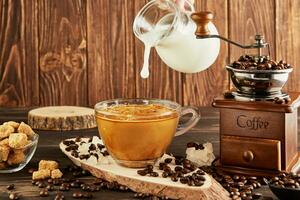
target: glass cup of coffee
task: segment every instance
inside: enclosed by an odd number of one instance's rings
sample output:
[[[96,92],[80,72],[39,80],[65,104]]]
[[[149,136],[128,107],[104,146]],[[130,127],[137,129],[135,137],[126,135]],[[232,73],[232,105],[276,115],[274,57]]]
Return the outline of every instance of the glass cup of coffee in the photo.
[[[182,107],[178,104],[172,101],[156,99],[114,99],[97,103],[95,106],[95,112],[98,128],[101,138],[105,145],[109,153],[117,163],[123,166],[134,168],[144,167],[149,164],[154,164],[155,161],[163,155],[170,144],[174,136],[178,136],[183,134],[196,125],[200,117],[199,113],[193,107]],[[189,114],[189,119],[185,118],[185,122],[178,127],[179,119],[181,116]]]

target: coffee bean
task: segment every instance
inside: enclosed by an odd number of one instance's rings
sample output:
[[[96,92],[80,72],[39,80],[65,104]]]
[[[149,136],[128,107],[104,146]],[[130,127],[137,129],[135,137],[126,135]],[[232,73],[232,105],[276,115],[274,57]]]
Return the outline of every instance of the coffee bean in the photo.
[[[204,183],[204,181],[197,181],[199,180],[196,181],[195,179],[194,184],[196,186],[202,186]]]
[[[194,142],[190,142],[188,143],[187,144],[187,148],[191,148],[195,147],[195,149],[198,145],[198,144]]]
[[[172,162],[173,159],[171,158],[167,158],[163,161],[168,164]]]
[[[80,192],[73,192],[72,197],[77,199],[78,198],[82,198],[83,196],[84,195]]]
[[[152,177],[158,177],[160,175],[156,172],[151,172],[150,175]]]
[[[13,190],[15,187],[15,185],[14,184],[11,184],[6,187],[8,191],[9,190]]]
[[[200,150],[198,149],[202,150],[204,149],[204,148],[203,144],[199,144],[196,148],[196,150]]]
[[[163,168],[163,171],[167,172],[171,172],[172,171],[170,167],[167,165],[166,164]]]
[[[179,166],[177,166],[173,169],[177,172],[180,171],[182,171],[183,168]]]
[[[74,182],[73,181],[70,185],[71,188],[80,188],[80,183]]]
[[[71,140],[64,140],[63,143],[64,145],[69,146],[72,144],[75,144],[75,141]]]
[[[85,191],[89,191],[90,190],[90,186],[86,184],[82,184],[81,187],[82,190]]]
[[[18,200],[19,198],[19,196],[15,193],[10,193],[9,195],[9,199],[12,200]]]
[[[51,178],[47,180],[48,185],[49,184],[53,184],[53,178],[52,180]]]
[[[153,165],[147,165],[145,169],[152,170],[153,170]]]
[[[275,103],[278,104],[282,104],[286,102],[281,98],[275,97],[277,98],[274,98]]]
[[[120,185],[119,190],[124,191],[126,191],[130,189],[126,186],[122,185]]]
[[[147,171],[144,169],[140,170],[137,170],[137,174],[141,175],[142,176],[146,176],[147,175]]]
[[[38,184],[39,189],[40,188],[45,188],[46,187],[45,183],[41,182]]]
[[[178,180],[179,179],[175,176],[172,176],[171,179],[173,182],[177,182]]]
[[[228,91],[223,94],[224,98],[229,99],[230,99],[234,98],[234,94],[233,96],[232,92]]]
[[[80,157],[79,156],[79,152],[75,150],[74,149],[71,153],[72,156],[76,158]]]
[[[62,191],[69,191],[70,189],[70,185],[66,183],[64,183],[60,185],[59,190]]]
[[[237,175],[235,175],[231,178],[236,181],[240,179],[241,178]]]
[[[175,164],[177,165],[181,165],[184,159],[183,157],[175,157]]]
[[[41,197],[45,197],[49,196],[49,193],[47,189],[42,189],[44,190],[41,190],[39,194]]]
[[[54,190],[54,186],[52,185],[47,185],[46,189],[49,191],[53,191]]]
[[[240,190],[237,188],[230,188],[229,191],[232,192],[238,192]]]
[[[53,179],[53,185],[57,186],[60,185],[61,182],[60,179]]]
[[[100,151],[104,148],[105,148],[105,146],[99,143],[98,142],[97,146]]]
[[[253,176],[247,178],[250,180],[257,180],[257,177]]]
[[[102,152],[103,157],[104,156],[108,156],[109,154],[107,150],[103,151],[105,152]]]
[[[162,173],[162,177],[165,178],[167,178],[169,175],[169,173],[165,171]]]
[[[96,145],[94,144],[90,144],[89,149],[89,150],[93,151],[96,150]]]

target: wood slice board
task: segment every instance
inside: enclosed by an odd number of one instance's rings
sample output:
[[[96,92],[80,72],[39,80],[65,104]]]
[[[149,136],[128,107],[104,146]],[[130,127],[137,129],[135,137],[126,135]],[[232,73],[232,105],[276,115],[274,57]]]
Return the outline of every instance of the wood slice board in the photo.
[[[111,161],[107,164],[100,163],[96,164],[92,164],[85,160],[81,160],[72,156],[71,153],[65,150],[66,146],[61,142],[59,146],[62,151],[75,165],[79,166],[84,169],[89,171],[94,176],[111,182],[115,181],[122,185],[124,185],[128,187],[135,192],[146,193],[159,196],[166,196],[173,199],[200,200],[225,200],[229,199],[229,193],[214,179],[210,175],[206,174],[205,176],[206,180],[204,184],[200,187],[188,186],[179,182],[174,182],[169,178],[155,177],[145,176],[141,176],[137,174],[137,169],[129,168],[118,165],[111,157],[112,156],[107,156],[107,159]],[[162,171],[157,169],[156,171]]]
[[[67,130],[80,130],[84,129],[95,128],[96,126],[94,110],[90,108],[74,106],[50,106],[46,107],[42,107],[34,109],[29,111],[28,116],[28,123],[33,129],[44,130],[56,130],[60,131]]]

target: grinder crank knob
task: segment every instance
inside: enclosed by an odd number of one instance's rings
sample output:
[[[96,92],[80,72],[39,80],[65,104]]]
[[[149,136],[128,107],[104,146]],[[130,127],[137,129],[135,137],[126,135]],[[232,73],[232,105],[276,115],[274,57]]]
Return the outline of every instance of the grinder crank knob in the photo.
[[[197,27],[195,34],[197,36],[205,36],[210,35],[210,32],[208,28],[208,23],[212,21],[214,17],[212,13],[213,12],[205,11],[200,11],[202,12],[197,12],[192,14],[191,17],[195,23],[196,23]]]
[[[254,158],[254,155],[252,151],[248,150],[248,151],[243,152],[243,160],[247,162],[251,162]]]

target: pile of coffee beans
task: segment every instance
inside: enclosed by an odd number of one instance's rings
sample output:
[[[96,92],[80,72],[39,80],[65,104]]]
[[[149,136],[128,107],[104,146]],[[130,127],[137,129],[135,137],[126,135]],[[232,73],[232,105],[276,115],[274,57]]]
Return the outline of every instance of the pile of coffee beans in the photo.
[[[108,156],[109,154],[104,145],[99,143],[98,144],[94,144],[90,142],[92,142],[92,138],[90,138],[88,139],[88,143],[91,143],[89,146],[88,154],[81,154],[80,156],[78,149],[79,149],[79,145],[83,145],[82,144],[87,142],[80,137],[78,137],[74,140],[64,140],[63,143],[67,147],[64,149],[68,152],[71,152],[71,155],[76,158],[78,158],[81,160],[86,160],[93,156],[98,160],[99,156],[97,153],[98,152],[97,149],[98,148],[100,153],[104,156]]]
[[[239,61],[234,61],[231,65],[233,68],[245,70],[279,70],[292,68],[291,65],[282,60],[278,62],[271,60],[266,57],[262,58],[256,58],[255,56],[243,55],[237,60]]]
[[[203,185],[205,181],[205,176],[204,178],[205,173],[203,170],[199,169],[189,160],[182,157],[175,157],[175,163],[176,165],[172,171],[171,167],[169,165],[172,161],[174,159],[170,158],[166,158],[163,162],[159,163],[159,170],[162,170],[161,177],[165,178],[169,178],[174,182],[179,182],[183,184],[187,184],[189,186],[197,186],[199,187]],[[152,177],[159,177],[159,174],[157,172],[153,171],[153,167],[152,165],[148,165],[145,169],[137,170],[137,174],[144,176],[148,175]],[[202,148],[200,144],[194,143],[189,143],[188,146],[198,148]]]
[[[270,184],[283,188],[289,188],[296,189],[300,189],[300,174],[293,173],[287,174],[289,173],[280,173],[279,175],[274,177],[271,179],[270,180]]]
[[[253,176],[249,176],[231,175],[225,174],[218,171],[213,167],[202,167],[201,169],[207,173],[211,175],[216,180],[229,192],[232,199],[241,199],[245,200],[256,199],[260,199],[262,196],[262,194],[254,191],[254,190],[259,188],[263,185],[267,185],[267,180],[264,178],[260,178]]]

